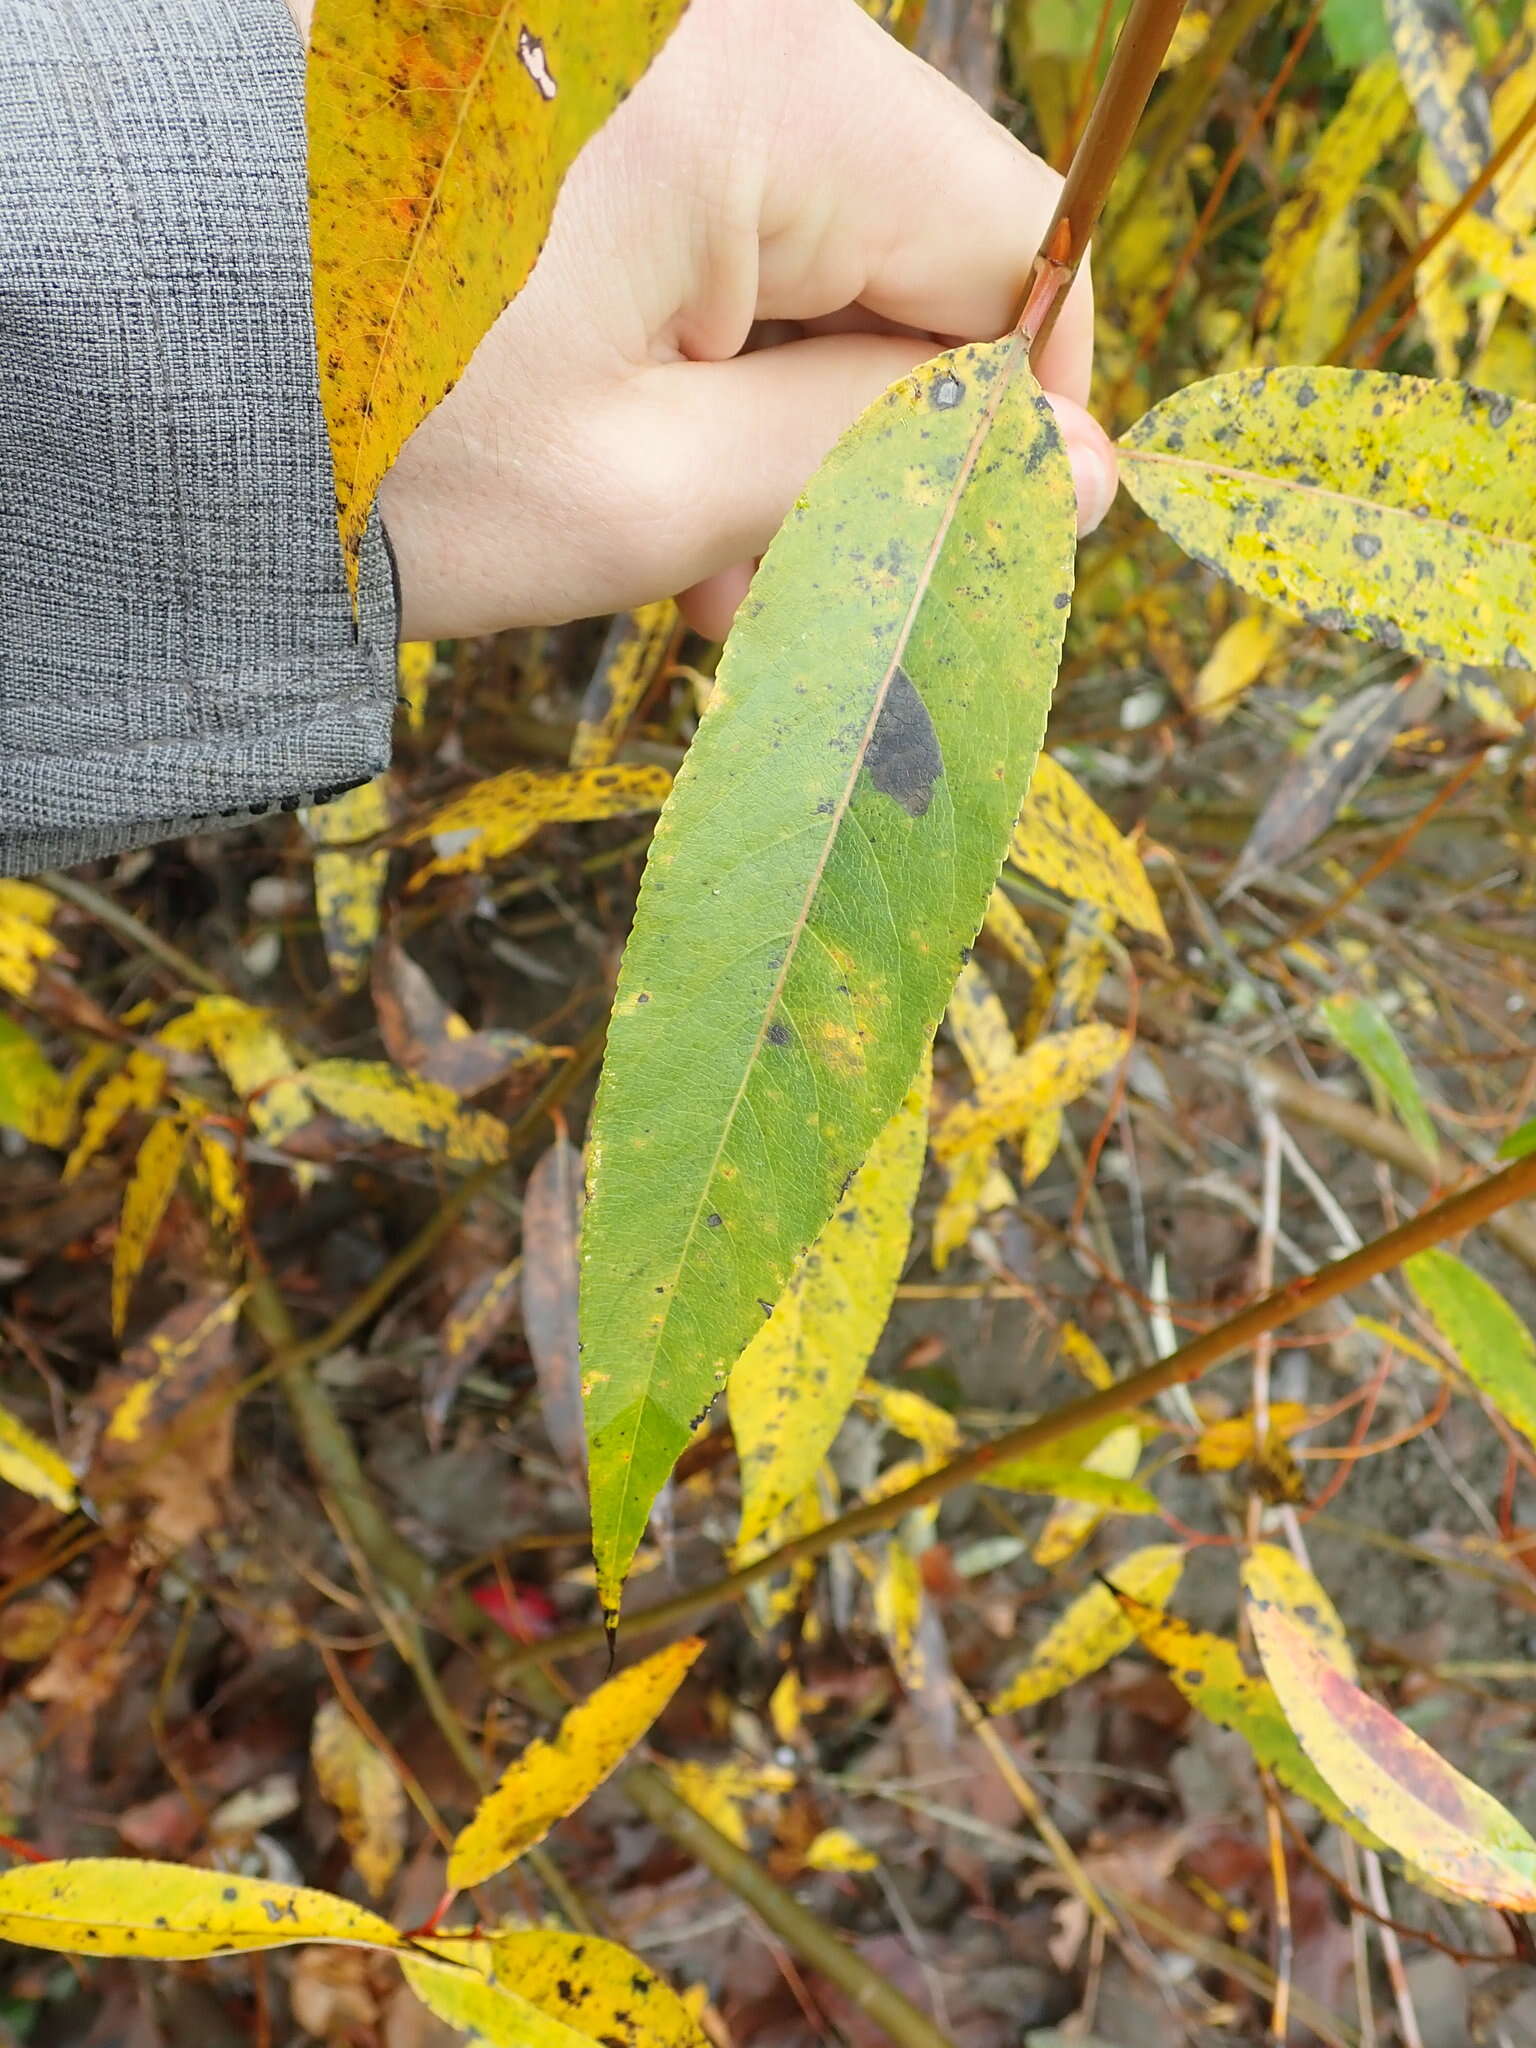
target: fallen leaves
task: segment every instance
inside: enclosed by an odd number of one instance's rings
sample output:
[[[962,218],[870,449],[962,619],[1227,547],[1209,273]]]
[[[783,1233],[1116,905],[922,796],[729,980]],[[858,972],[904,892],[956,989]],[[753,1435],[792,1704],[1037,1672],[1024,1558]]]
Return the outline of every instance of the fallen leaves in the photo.
[[[351,1850],[353,1866],[372,1899],[384,1897],[399,1867],[404,1850],[406,1807],[404,1792],[394,1768],[350,1717],[340,1700],[322,1701],[311,1731],[310,1757],[320,1793],[338,1813],[342,1835]]]

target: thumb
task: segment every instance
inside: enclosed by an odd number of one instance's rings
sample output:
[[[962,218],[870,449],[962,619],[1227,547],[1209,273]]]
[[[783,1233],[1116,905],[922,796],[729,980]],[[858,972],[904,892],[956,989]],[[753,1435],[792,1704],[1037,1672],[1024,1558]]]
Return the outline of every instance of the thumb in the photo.
[[[884,389],[932,355],[934,344],[904,336],[844,332],[799,340],[727,360],[660,365],[642,380],[652,413],[647,425],[670,449],[666,473],[682,477],[652,542],[668,559],[655,561],[656,587],[677,590],[688,624],[707,637],[723,638],[759,558],[815,470],[850,424]],[[1109,439],[1090,415],[1070,400],[1052,396],[1077,491],[1079,534],[1091,530],[1103,518],[1118,488],[1115,457]]]

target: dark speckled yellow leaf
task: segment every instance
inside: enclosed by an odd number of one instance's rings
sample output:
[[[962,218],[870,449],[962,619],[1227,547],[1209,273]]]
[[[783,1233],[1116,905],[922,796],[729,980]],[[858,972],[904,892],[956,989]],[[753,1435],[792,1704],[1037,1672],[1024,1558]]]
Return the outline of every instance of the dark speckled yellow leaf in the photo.
[[[1124,480],[1140,504],[1196,560],[1261,597],[1318,624],[1447,661],[1531,669],[1536,661],[1536,407],[1468,386],[1355,370],[1315,368],[1236,372],[1193,385],[1146,413],[1120,443]]]
[[[475,0],[451,6],[437,0],[317,0],[311,33],[307,89],[311,240],[322,397],[331,438],[341,537],[351,575],[377,487],[412,431],[455,383],[480,340],[524,283],[542,246],[563,178],[577,153],[635,84],[684,11],[685,0]]]
[[[721,661],[714,697],[658,825],[616,996],[591,1146],[592,1197],[583,1227],[582,1361],[600,1589],[611,1611],[659,1485],[908,1088],[984,915],[1041,741],[1073,582],[1073,487],[1053,414],[1014,339],[945,353],[890,388],[850,429],[809,486],[766,556]]]
[[[1479,70],[1478,56],[1458,0],[1384,0],[1397,63],[1423,133],[1459,191],[1471,184],[1493,150],[1490,97]],[[1481,203],[1485,211],[1491,203],[1486,194]]]

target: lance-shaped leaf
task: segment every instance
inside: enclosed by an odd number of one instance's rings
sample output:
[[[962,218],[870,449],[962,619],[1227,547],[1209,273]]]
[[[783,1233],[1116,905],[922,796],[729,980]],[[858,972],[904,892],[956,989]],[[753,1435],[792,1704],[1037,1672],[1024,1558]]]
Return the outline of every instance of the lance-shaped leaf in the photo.
[[[1144,870],[1140,854],[1075,779],[1050,756],[1041,757],[1008,850],[1014,866],[1073,901],[1085,901],[1100,906],[1132,929],[1168,939],[1162,912]]]
[[[0,1938],[29,1946],[75,1954],[162,1960],[191,1960],[317,1942],[398,1950],[403,1944],[395,1929],[374,1913],[325,1892],[225,1873],[159,1862],[104,1857],[23,1865],[0,1875]]]
[[[1213,1723],[1239,1733],[1257,1759],[1286,1787],[1311,1801],[1327,1818],[1348,1826],[1351,1818],[1343,1801],[1335,1795],[1302,1748],[1270,1682],[1247,1672],[1235,1644],[1122,1592],[1115,1594],[1141,1645],[1165,1666],[1169,1678],[1188,1703]]]
[[[1298,181],[1277,211],[1269,237],[1257,315],[1261,329],[1275,324],[1285,307],[1309,290],[1330,233],[1344,220],[1364,180],[1407,122],[1411,111],[1391,55],[1383,53],[1361,71]]]
[[[722,660],[716,692],[658,827],[617,992],[592,1140],[592,1196],[583,1233],[583,1363],[600,1590],[611,1612],[658,1485],[910,1084],[983,916],[1040,743],[1070,598],[1074,526],[1072,481],[1052,413],[1013,339],[940,355],[883,394],[838,444],[770,547]]]
[[[676,603],[668,599],[642,606],[615,619],[608,632],[595,671],[583,695],[570,753],[570,766],[574,769],[602,766],[611,761],[628,724],[658,678],[681,625]]]
[[[180,1119],[166,1118],[152,1125],[141,1147],[125,1191],[113,1255],[110,1318],[115,1335],[122,1333],[132,1292],[165,1215],[180,1174],[188,1141],[188,1129]]]
[[[1248,1613],[1265,1671],[1294,1734],[1314,1768],[1354,1818],[1431,1879],[1459,1896],[1520,1912],[1536,1911],[1536,1839],[1495,1799],[1457,1771],[1416,1734],[1350,1680],[1311,1633],[1274,1605],[1251,1601]]]
[[[524,1333],[534,1361],[545,1428],[562,1463],[579,1479],[584,1475],[586,1450],[579,1385],[577,1313],[582,1170],[579,1152],[562,1133],[532,1169],[524,1192],[521,1300]]]
[[[1456,1255],[1436,1246],[1406,1260],[1403,1273],[1468,1379],[1527,1440],[1536,1444],[1536,1337],[1501,1294]]]
[[[67,1513],[78,1505],[78,1490],[73,1472],[62,1456],[8,1410],[0,1407],[0,1480]]]
[[[60,950],[59,943],[47,927],[58,903],[51,893],[35,884],[0,878],[0,988],[23,998],[33,990],[40,965]]]
[[[444,1961],[425,1954],[404,1953],[399,1957],[402,1974],[421,2003],[436,2017],[459,2031],[468,2048],[586,2048],[590,2038],[549,2015],[543,2014],[470,1961],[466,1951],[477,1954],[484,1943],[438,1943]]]
[[[1073,1601],[1045,1633],[1029,1659],[990,1704],[990,1713],[1001,1714],[1042,1702],[1099,1669],[1136,1640],[1136,1631],[1123,1611],[1110,1584],[1098,1581]],[[1158,1610],[1172,1594],[1183,1570],[1184,1552],[1177,1544],[1155,1544],[1135,1550],[1109,1568],[1108,1576],[1114,1587]]]
[[[512,853],[525,844],[544,823],[585,822],[660,808],[672,783],[669,770],[654,764],[622,764],[553,771],[514,769],[480,783],[438,809],[405,835],[408,844],[431,838],[439,856],[413,878],[408,888],[414,893],[436,875],[479,870],[491,859]]]
[[[633,87],[685,9],[686,0],[586,0],[575,10],[555,0],[488,0],[476,7],[449,7],[436,0],[317,0],[311,31],[307,87],[311,244],[322,399],[330,432],[342,543],[352,578],[377,487],[412,431],[456,382],[485,333],[524,283],[542,246],[561,183],[576,154]]]
[[[1321,1006],[1322,1017],[1336,1040],[1362,1067],[1375,1086],[1384,1093],[1419,1146],[1432,1157],[1438,1152],[1438,1139],[1414,1070],[1386,1015],[1374,1001],[1353,991],[1327,999]]]
[[[552,1738],[535,1740],[507,1769],[456,1839],[449,1859],[447,1881],[454,1890],[484,1882],[538,1843],[558,1821],[584,1802],[640,1739],[673,1695],[703,1646],[698,1638],[686,1638],[618,1674],[567,1714]]]
[[[1344,1625],[1331,1599],[1309,1568],[1278,1544],[1257,1543],[1242,1564],[1241,1579],[1251,1607],[1276,1611],[1293,1625],[1306,1631],[1330,1665],[1352,1681],[1357,1670]]]
[[[488,2048],[589,2048],[594,2041],[604,2048],[708,2048],[707,2039],[680,1997],[624,1947],[589,1935],[539,1929],[501,1933],[471,1941],[439,1939],[427,1945],[445,1960],[441,1963],[420,1953],[399,1959],[408,1983],[433,2013],[466,2031],[470,2041]]]
[[[926,1061],[918,1081],[874,1145],[818,1239],[797,1267],[773,1314],[744,1351],[732,1374],[728,1404],[741,1470],[743,1501],[738,1545],[752,1544],[792,1501],[809,1488],[846,1415],[883,1329],[906,1258],[926,1146],[929,1081]]]
[[[1385,0],[1385,11],[1402,80],[1409,93],[1422,130],[1458,191],[1464,191],[1474,180],[1494,148],[1489,94],[1479,72],[1478,55],[1457,0]],[[1486,193],[1478,203],[1485,212],[1493,202]]]
[[[40,1045],[21,1027],[0,1014],[0,1128],[12,1128],[36,1143],[59,1143],[67,1125],[68,1095],[64,1084],[49,1063]]]
[[[316,847],[314,862],[315,898],[328,962],[338,987],[349,992],[361,986],[381,927],[383,890],[389,863],[388,847],[362,844],[385,832],[391,819],[390,780],[382,775],[304,813],[302,823]]]
[[[373,1899],[382,1898],[399,1867],[404,1847],[406,1818],[404,1790],[393,1766],[363,1733],[336,1699],[321,1704],[311,1731],[311,1761],[320,1793],[338,1813],[342,1835],[351,1850],[353,1866]]]
[[[935,1155],[944,1161],[1023,1129],[1033,1118],[1071,1103],[1126,1056],[1130,1044],[1124,1031],[1105,1023],[1096,1022],[1039,1038],[1005,1068],[983,1080],[972,1099],[956,1104],[936,1127],[933,1140]]]
[[[1314,368],[1235,372],[1192,385],[1147,412],[1120,442],[1124,482],[1141,505],[1194,559],[1260,597],[1299,613],[1310,622],[1446,661],[1536,667],[1536,508],[1529,480],[1536,471],[1536,407],[1467,386],[1358,370]]]
[[[507,1156],[506,1127],[490,1113],[464,1107],[449,1088],[381,1062],[339,1059],[322,1060],[305,1070],[304,1080],[315,1100],[348,1125],[372,1136],[428,1151],[464,1164],[491,1163]]]

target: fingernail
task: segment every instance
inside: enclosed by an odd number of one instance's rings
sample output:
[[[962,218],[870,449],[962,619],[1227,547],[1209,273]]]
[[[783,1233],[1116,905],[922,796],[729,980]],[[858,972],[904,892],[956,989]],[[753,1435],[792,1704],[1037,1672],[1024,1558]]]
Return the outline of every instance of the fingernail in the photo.
[[[1118,491],[1118,471],[1112,445],[1101,436],[1095,443],[1069,439],[1067,450],[1077,496],[1077,529],[1080,537],[1091,533],[1105,517]]]

